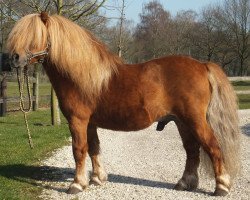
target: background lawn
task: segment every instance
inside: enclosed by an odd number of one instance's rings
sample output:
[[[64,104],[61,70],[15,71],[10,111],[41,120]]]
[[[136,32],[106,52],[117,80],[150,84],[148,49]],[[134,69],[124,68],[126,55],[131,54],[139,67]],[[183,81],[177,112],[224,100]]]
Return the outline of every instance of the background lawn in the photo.
[[[28,143],[27,136],[22,113],[12,113],[5,117],[0,119],[0,187],[0,199],[36,199],[42,188],[37,184],[36,180],[41,180],[44,175],[43,169],[39,166],[39,162],[46,157],[50,155],[53,150],[69,143],[69,130],[64,118],[62,121],[62,126],[50,126],[50,111],[48,110],[41,111],[33,112],[28,116],[32,136],[35,148],[31,150]]]
[[[242,109],[250,109],[250,94],[240,94],[238,95],[239,101],[239,108]]]
[[[242,109],[250,109],[250,94],[238,94],[239,104],[239,108]],[[232,84],[235,90],[237,91],[241,91],[248,90],[250,91],[250,81],[235,81],[237,82],[232,82]]]
[[[7,91],[7,95],[8,97],[17,96],[19,95],[18,85],[17,82],[8,82]],[[49,83],[39,83],[39,95],[50,95],[51,84]],[[32,88],[32,83],[31,85],[31,90]]]
[[[250,81],[234,81],[236,82],[232,82],[232,84],[234,87],[234,89],[239,91],[240,90],[250,90]]]
[[[47,96],[51,94],[51,84],[49,83],[40,83],[39,86],[39,107],[42,108],[48,108],[50,105],[50,98],[51,97]],[[7,89],[7,97],[17,97],[17,100],[19,97],[19,91],[17,82],[8,82]],[[18,110],[19,108],[19,102],[10,102],[12,103],[8,103],[7,108],[8,111]],[[25,86],[24,89],[24,96],[26,96],[27,92]],[[31,85],[31,92],[32,90],[32,83]]]

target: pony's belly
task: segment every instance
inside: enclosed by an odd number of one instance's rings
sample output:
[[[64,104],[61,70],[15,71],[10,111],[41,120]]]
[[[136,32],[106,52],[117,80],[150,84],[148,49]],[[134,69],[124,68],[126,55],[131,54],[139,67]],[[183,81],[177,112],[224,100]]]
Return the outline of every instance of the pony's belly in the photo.
[[[90,122],[90,123],[94,124],[98,127],[108,129],[120,131],[135,131],[140,130],[146,128],[152,124],[153,122],[150,118],[149,113],[145,110],[141,110],[135,109],[137,110],[126,112],[118,112],[106,114],[95,114],[91,117]]]

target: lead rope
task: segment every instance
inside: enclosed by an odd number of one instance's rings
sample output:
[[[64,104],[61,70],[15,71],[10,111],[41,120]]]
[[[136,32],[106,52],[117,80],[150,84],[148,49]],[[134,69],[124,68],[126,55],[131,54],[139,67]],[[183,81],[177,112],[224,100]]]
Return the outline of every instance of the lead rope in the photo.
[[[30,90],[30,86],[28,72],[27,68],[26,66],[23,70],[23,74],[24,75],[20,74],[18,67],[17,70],[17,76],[19,89],[20,99],[20,109],[23,113],[26,127],[27,131],[30,148],[33,149],[34,147],[32,139],[31,134],[29,127],[27,118],[27,114],[31,111],[32,105],[32,98]],[[25,108],[24,105],[23,94],[23,90],[25,82],[25,78],[26,80],[27,90],[28,94],[28,98],[29,104],[28,108]]]

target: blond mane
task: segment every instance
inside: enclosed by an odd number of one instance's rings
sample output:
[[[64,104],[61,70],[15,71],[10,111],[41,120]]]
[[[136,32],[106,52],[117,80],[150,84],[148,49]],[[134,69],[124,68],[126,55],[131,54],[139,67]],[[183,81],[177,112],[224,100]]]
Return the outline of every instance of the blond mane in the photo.
[[[82,91],[83,95],[91,100],[99,95],[103,88],[107,88],[110,78],[113,73],[117,71],[117,65],[122,63],[121,59],[109,52],[105,46],[95,38],[94,39],[93,35],[76,24],[65,18],[57,15],[48,16],[45,26],[41,19],[40,14],[32,14],[26,16],[19,20],[10,33],[7,43],[7,48],[9,52],[15,52],[21,54],[25,53],[25,49],[34,50],[39,50],[44,49],[49,41],[51,45],[49,52],[49,58],[52,65],[56,67],[58,71],[72,79],[76,86]]]

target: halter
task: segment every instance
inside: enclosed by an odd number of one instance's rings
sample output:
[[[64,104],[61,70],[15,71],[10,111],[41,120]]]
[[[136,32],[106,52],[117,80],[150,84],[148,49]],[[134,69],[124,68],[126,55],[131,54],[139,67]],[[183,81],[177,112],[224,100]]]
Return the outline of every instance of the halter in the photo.
[[[28,50],[24,50],[26,51],[26,55],[27,59],[26,58],[27,64],[28,65],[30,65],[32,59],[37,57],[39,56],[43,56],[43,57],[37,60],[38,61],[31,64],[37,63],[41,63],[41,64],[43,63],[46,56],[48,55],[49,51],[51,45],[50,42],[48,42],[46,47],[43,51],[35,52],[37,53],[32,53],[32,52]]]
[[[42,51],[41,51],[34,53],[28,50],[25,50],[27,59],[26,60],[27,64],[28,65],[24,66],[23,73],[23,75],[20,74],[20,67],[18,67],[16,68],[17,72],[17,76],[19,88],[20,98],[20,109],[23,113],[24,115],[24,119],[27,131],[30,148],[33,149],[34,147],[32,139],[31,134],[28,123],[27,114],[27,113],[31,111],[32,105],[32,98],[29,80],[28,74],[28,70],[27,66],[31,64],[32,59],[37,57],[40,56],[44,56],[36,61],[38,62],[36,62],[32,63],[32,64],[37,63],[43,63],[45,58],[48,54],[50,48],[50,44],[48,41],[46,48]],[[24,108],[24,101],[23,96],[24,84],[25,80],[26,80],[28,95],[29,104],[28,108]]]

